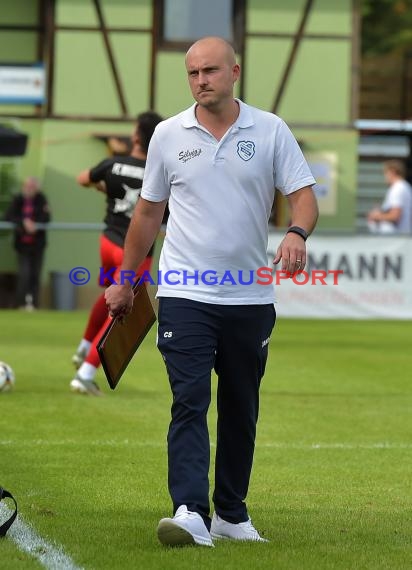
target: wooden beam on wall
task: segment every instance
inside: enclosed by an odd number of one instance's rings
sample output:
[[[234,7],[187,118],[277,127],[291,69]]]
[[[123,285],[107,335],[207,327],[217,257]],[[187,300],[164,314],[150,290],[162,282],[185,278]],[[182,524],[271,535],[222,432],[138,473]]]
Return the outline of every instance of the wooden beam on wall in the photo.
[[[351,80],[350,107],[350,119],[353,123],[359,118],[360,104],[360,88],[361,58],[361,28],[360,24],[361,20],[361,9],[359,0],[352,0],[352,40],[351,44],[352,48],[351,57],[351,72],[350,76]]]
[[[282,76],[272,109],[272,112],[276,114],[278,112],[282,98],[284,94],[288,80],[290,76],[300,43],[303,37],[307,21],[313,4],[313,0],[306,0],[306,2],[298,29],[295,35],[291,51],[290,52],[289,57],[284,70]]]
[[[47,116],[53,115],[54,109],[54,77],[55,55],[55,0],[44,0],[43,5],[43,19],[45,27],[44,44],[44,55],[46,67],[47,82],[46,95],[47,99],[45,111]]]
[[[128,113],[126,101],[122,84],[115,60],[109,36],[105,22],[101,5],[99,0],[93,0],[101,32],[102,32],[104,42],[109,60],[110,65],[118,96],[123,116],[128,118]]]
[[[240,81],[239,88],[239,95],[241,100],[244,100],[245,94],[246,66],[246,43],[247,25],[246,21],[247,13],[247,0],[242,0],[239,4],[239,14],[235,18],[235,25],[240,27],[240,31],[238,35],[240,39],[240,44],[238,48],[241,60],[242,69],[239,81]],[[236,30],[234,35],[236,38]]]
[[[160,4],[161,0],[152,0],[152,27],[151,50],[151,68],[149,100],[150,108],[155,111],[156,99],[156,92],[157,86],[156,82],[157,68],[157,55],[159,47],[159,38],[161,34],[162,21],[161,20],[162,10]]]

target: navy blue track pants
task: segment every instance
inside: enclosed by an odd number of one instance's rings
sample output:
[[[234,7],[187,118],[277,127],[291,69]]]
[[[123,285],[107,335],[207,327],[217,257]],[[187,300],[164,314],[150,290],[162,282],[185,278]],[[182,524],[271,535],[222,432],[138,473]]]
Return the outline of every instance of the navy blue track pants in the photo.
[[[215,484],[213,499],[216,513],[223,519],[233,523],[246,521],[248,517],[245,501],[248,489],[253,460],[259,405],[259,386],[265,370],[269,340],[276,318],[274,305],[216,305],[179,298],[164,298],[159,299],[158,332],[158,347],[165,361],[173,398],[168,436],[168,484],[175,512],[180,505],[184,504],[191,510],[200,514],[210,527],[209,482],[210,447],[207,420],[207,413],[211,399],[211,372],[214,367],[218,376],[217,399],[217,410],[218,414],[215,471]]]

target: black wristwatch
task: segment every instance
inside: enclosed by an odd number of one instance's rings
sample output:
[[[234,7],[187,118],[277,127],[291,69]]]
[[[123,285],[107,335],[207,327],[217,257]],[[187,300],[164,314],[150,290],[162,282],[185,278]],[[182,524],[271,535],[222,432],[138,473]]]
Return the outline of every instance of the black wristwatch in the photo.
[[[305,242],[309,236],[309,234],[302,228],[298,226],[292,226],[288,228],[286,233],[294,233],[302,237]]]

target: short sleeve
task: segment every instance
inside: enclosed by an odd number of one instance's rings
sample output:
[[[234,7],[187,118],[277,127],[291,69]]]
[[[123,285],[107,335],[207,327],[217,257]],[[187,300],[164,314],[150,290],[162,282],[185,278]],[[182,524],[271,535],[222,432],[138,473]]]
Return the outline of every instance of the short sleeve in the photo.
[[[105,176],[107,171],[111,166],[113,161],[110,159],[105,159],[98,164],[90,170],[90,178],[91,182],[96,183],[105,180]]]
[[[170,185],[168,179],[164,158],[161,147],[159,130],[157,128],[150,142],[148,152],[142,188],[141,197],[149,201],[156,202],[160,202],[168,199],[170,194]]]
[[[401,183],[397,183],[389,190],[388,195],[385,201],[383,210],[388,210],[394,208],[404,208],[405,204],[405,194],[408,189]]]
[[[280,120],[276,132],[274,159],[274,177],[275,187],[285,195],[289,194],[306,186],[314,185],[316,182],[311,172],[307,162],[294,136],[283,120]]]

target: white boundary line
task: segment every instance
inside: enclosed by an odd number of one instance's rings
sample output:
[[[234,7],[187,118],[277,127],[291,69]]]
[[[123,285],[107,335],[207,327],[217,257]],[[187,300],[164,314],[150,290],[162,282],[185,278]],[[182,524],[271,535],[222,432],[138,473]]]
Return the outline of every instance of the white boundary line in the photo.
[[[36,532],[30,525],[22,521],[19,514],[16,519],[8,531],[6,536],[14,542],[20,550],[26,552],[34,558],[48,570],[85,570],[81,567],[77,566],[71,558],[66,554],[61,546],[52,544],[48,542],[39,535]],[[0,512],[2,519],[6,519],[12,515],[13,511],[3,504],[0,504]]]
[[[364,449],[368,450],[385,449],[412,449],[412,443],[399,443],[381,442],[366,444],[368,443],[359,443],[355,444],[343,443],[323,443],[301,444],[274,442],[275,443],[257,444],[256,448],[272,448],[285,449],[308,450],[357,450]]]
[[[394,442],[351,443],[339,442],[328,443],[324,442],[312,443],[292,443],[278,442],[257,443],[256,448],[292,449],[301,450],[352,450],[365,449],[369,450],[382,449],[412,449],[412,443]],[[68,445],[83,446],[108,447],[118,447],[122,446],[139,447],[166,448],[166,442],[127,440],[101,440],[81,441],[68,439],[51,441],[39,439],[35,440],[26,440],[22,441],[10,440],[0,440],[0,446],[31,447],[35,446],[56,447]],[[212,441],[210,446],[214,447],[215,445]]]

